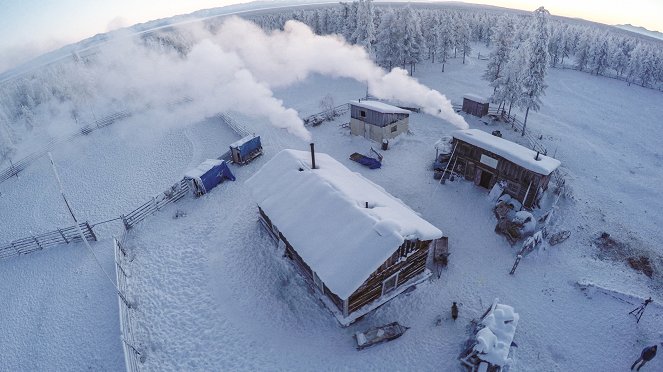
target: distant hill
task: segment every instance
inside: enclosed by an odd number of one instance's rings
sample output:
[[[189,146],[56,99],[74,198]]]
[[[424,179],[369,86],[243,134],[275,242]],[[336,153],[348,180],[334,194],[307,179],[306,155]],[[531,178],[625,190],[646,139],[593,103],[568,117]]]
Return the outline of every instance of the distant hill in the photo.
[[[645,28],[628,24],[625,24],[621,25],[615,25],[615,27],[625,30],[637,33],[643,35],[655,38],[661,40],[663,40],[663,33],[656,31],[651,31]]]

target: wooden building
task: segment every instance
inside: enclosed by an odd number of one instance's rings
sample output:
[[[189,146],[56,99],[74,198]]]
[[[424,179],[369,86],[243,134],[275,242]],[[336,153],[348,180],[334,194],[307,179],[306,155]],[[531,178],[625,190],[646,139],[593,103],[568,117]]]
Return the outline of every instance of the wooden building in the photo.
[[[377,101],[367,100],[350,101],[350,112],[351,116],[350,125],[351,133],[380,143],[384,140],[392,139],[401,134],[408,131],[408,124],[410,111],[394,106]]]
[[[465,94],[463,97],[463,102],[462,111],[467,113],[478,117],[482,117],[488,114],[489,106],[489,100],[483,97],[477,95],[471,94]]]
[[[282,150],[246,182],[257,200],[260,222],[275,239],[282,254],[291,259],[316,293],[342,325],[347,325],[430,276],[426,265],[430,250],[442,236],[441,231],[420,217],[400,200],[392,196],[382,188],[325,154],[317,153],[313,162],[308,151]]]
[[[552,173],[560,166],[560,161],[544,155],[515,143],[477,129],[468,129],[453,131],[453,151],[449,164],[449,169],[482,187],[490,189],[499,181],[506,181],[506,187],[504,192],[521,202],[527,208],[531,208],[540,198],[548,186]]]

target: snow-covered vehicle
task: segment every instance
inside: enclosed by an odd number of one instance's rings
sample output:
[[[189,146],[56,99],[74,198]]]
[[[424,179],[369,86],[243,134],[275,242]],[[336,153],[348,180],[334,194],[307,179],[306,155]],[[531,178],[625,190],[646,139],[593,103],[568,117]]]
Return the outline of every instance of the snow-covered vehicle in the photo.
[[[409,328],[399,324],[398,322],[394,322],[381,326],[371,328],[363,332],[356,332],[354,336],[357,342],[357,349],[360,350],[377,344],[395,339],[401,336]]]
[[[519,314],[514,311],[513,307],[499,303],[496,298],[491,306],[478,322],[474,322],[476,328],[473,338],[468,341],[468,346],[459,358],[462,365],[466,367],[468,371],[474,372],[481,371],[487,371],[496,372],[500,371],[512,361],[509,357],[511,346],[515,344],[513,340],[519,319]]]

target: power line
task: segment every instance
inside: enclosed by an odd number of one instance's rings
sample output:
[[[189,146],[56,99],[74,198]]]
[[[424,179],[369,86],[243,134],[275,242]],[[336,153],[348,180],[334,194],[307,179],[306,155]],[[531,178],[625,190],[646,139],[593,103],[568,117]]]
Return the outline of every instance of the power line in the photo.
[[[101,264],[98,258],[92,249],[87,240],[74,213],[72,208],[67,199],[58,173],[51,154],[49,151],[48,154],[60,191],[62,197],[68,210],[74,221],[75,225],[84,244],[95,260],[98,265],[109,281],[116,290],[117,293],[127,305],[127,306],[131,307],[130,304],[125,297],[121,292],[119,288],[106,271]]]

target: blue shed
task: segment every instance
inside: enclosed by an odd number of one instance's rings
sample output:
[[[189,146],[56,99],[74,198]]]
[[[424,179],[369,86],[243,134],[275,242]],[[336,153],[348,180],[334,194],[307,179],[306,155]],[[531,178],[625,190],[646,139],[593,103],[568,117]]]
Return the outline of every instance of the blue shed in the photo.
[[[230,147],[231,156],[233,161],[238,164],[245,164],[249,162],[255,158],[263,153],[260,136],[251,135],[243,138],[231,144]]]
[[[207,159],[195,168],[190,170],[185,173],[184,179],[188,182],[190,187],[196,196],[200,196],[208,192],[226,179],[235,181],[235,177],[230,170],[226,162],[222,160],[214,159]]]

